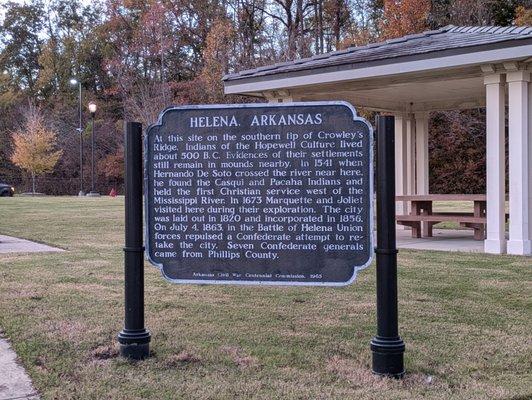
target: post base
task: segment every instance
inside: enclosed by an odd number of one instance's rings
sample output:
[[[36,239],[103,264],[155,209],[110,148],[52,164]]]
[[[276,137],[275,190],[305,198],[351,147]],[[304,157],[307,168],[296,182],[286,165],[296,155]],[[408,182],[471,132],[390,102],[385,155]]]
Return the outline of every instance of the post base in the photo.
[[[501,239],[485,239],[484,242],[484,249],[485,253],[494,254],[504,254],[506,251],[506,241],[505,239],[499,240]]]
[[[100,194],[98,192],[92,191],[88,193],[85,195],[88,197],[100,197]]]
[[[404,357],[405,345],[403,341],[400,337],[390,338],[386,338],[377,336],[371,340],[372,360],[372,369],[375,374],[397,378],[401,378],[405,375],[404,362]]]
[[[141,360],[149,357],[149,343],[151,339],[151,336],[149,331],[145,329],[135,330],[131,330],[123,329],[118,335],[118,341],[120,344],[120,354],[122,357],[136,360]]]
[[[78,194],[79,197],[84,197],[86,195],[84,191],[80,190]]]
[[[510,239],[507,243],[507,253],[513,255],[532,255],[532,241],[530,240],[514,240]]]

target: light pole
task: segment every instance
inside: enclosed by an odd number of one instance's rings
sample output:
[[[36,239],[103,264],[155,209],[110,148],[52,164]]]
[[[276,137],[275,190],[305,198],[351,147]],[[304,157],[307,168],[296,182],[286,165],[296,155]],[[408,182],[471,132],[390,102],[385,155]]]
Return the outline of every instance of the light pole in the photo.
[[[94,124],[95,120],[95,115],[97,108],[96,103],[90,102],[88,106],[91,117],[92,132],[91,137],[91,191],[86,196],[96,197],[101,195],[95,191],[95,165],[94,158],[95,136],[94,134],[95,132]]]
[[[78,85],[79,89],[79,126],[77,130],[79,134],[80,152],[80,190],[77,196],[85,196],[85,193],[83,189],[83,146],[82,123],[82,91],[81,82],[74,78],[70,79],[70,84],[74,86],[74,85]]]

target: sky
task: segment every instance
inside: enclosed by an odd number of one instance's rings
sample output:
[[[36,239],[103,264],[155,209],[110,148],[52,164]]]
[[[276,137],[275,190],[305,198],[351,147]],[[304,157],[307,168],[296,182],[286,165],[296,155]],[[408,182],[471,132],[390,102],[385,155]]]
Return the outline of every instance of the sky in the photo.
[[[22,4],[26,1],[23,0],[0,0],[0,24],[3,23],[4,17],[5,11],[4,13],[4,8],[3,6],[9,2],[12,2]]]

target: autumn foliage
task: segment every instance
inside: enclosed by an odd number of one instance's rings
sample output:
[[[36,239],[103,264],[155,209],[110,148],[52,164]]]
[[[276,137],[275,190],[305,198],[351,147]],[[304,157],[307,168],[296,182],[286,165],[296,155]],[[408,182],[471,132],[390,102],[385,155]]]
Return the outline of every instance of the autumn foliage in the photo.
[[[531,8],[526,8],[522,5],[517,7],[515,13],[515,22],[514,20],[515,25],[520,26],[532,26],[532,5],[531,3]]]
[[[224,96],[221,78],[224,74],[398,37],[448,25],[532,25],[531,0],[233,0],[221,2],[217,0],[27,0],[0,2],[0,180],[19,186],[27,185],[23,156],[10,157],[19,148],[31,148],[27,138],[19,137],[18,121],[24,121],[28,100],[36,102],[47,116],[41,130],[57,133],[50,148],[38,151],[57,155],[56,148],[64,151],[59,159],[46,159],[54,166],[43,169],[50,173],[39,180],[39,187],[49,194],[78,194],[81,178],[89,179],[90,146],[84,146],[84,176],[80,177],[80,139],[90,140],[90,119],[86,108],[88,100],[96,101],[98,108],[95,127],[96,185],[106,193],[112,184],[121,192],[123,164],[123,120],[135,120],[147,126],[157,121],[160,111],[171,105],[259,101],[250,97]],[[472,134],[459,129],[461,125],[451,122],[464,118],[464,124],[485,133],[483,117],[478,113],[441,114],[431,136],[431,165],[437,173],[431,177],[431,191],[442,191],[451,186],[458,191],[460,176],[467,188],[483,181],[484,173],[480,165],[463,162],[466,169],[463,174],[452,176],[453,166],[445,156],[458,140],[464,148],[477,147],[484,136],[466,138]],[[69,84],[73,77],[82,84],[81,138],[79,132],[78,87]],[[447,187],[443,176],[458,179]],[[480,151],[476,156],[484,163],[484,154]]]
[[[14,151],[11,158],[12,162],[16,165],[30,173],[32,178],[32,190],[35,194],[35,180],[37,176],[47,173],[52,172],[62,154],[62,150],[56,150],[56,133],[46,127],[43,117],[40,111],[37,107],[30,105],[25,115],[25,120],[23,126],[13,134]]]
[[[383,38],[387,39],[399,37],[410,34],[422,32],[428,28],[428,18],[431,7],[431,0],[384,0],[384,12],[382,22],[382,34]]]
[[[221,77],[225,74],[229,72],[230,60],[228,56],[233,52],[232,45],[235,38],[235,31],[229,20],[216,20],[213,25],[207,36],[206,41],[205,49],[203,53],[204,61],[203,67],[199,76],[199,80],[202,84],[204,88],[204,102],[211,103],[221,102],[223,99],[223,87]]]

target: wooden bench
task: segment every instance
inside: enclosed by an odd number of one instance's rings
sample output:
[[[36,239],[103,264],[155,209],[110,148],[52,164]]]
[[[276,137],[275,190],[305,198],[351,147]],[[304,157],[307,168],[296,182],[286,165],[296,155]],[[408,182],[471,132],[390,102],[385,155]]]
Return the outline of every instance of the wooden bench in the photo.
[[[485,233],[486,217],[474,217],[472,213],[469,215],[463,215],[467,213],[434,213],[431,215],[400,215],[396,217],[397,223],[401,225],[410,226],[412,229],[412,237],[421,238],[421,222],[428,222],[427,238],[432,236],[432,228],[435,224],[448,221],[453,222],[458,222],[463,227],[474,228],[474,238],[477,240],[483,240],[485,237]]]
[[[433,225],[442,222],[457,222],[463,227],[472,228],[474,231],[474,237],[477,241],[485,239],[486,215],[486,195],[459,195],[425,195],[397,196],[396,201],[411,202],[411,213],[408,215],[396,215],[397,224],[412,227],[412,237],[418,238],[422,237],[432,237],[432,231]],[[433,201],[474,201],[474,213],[458,212],[432,212]]]

